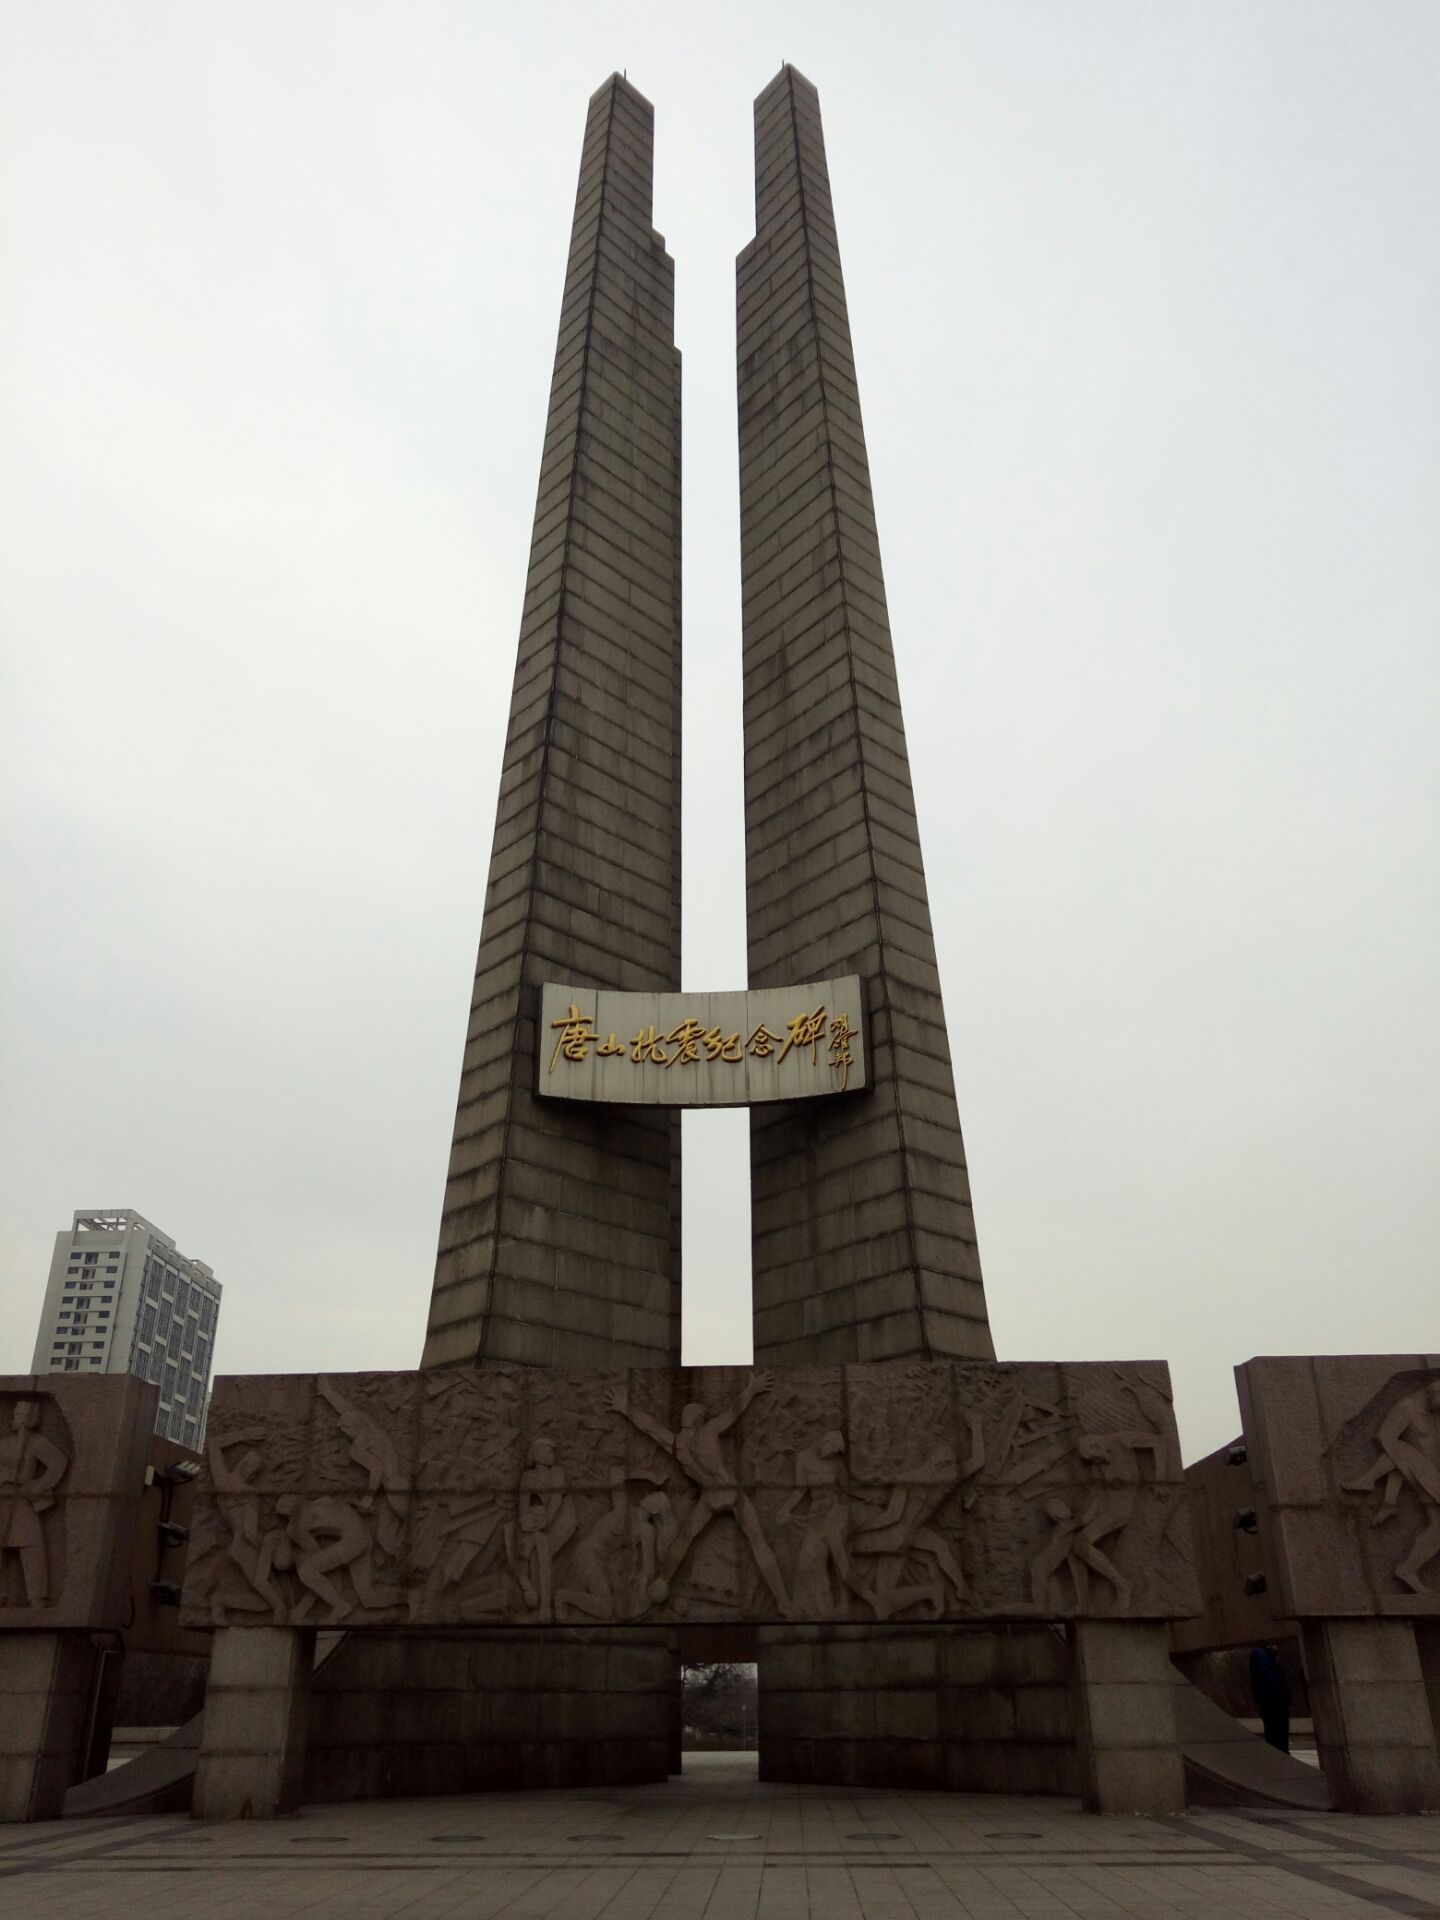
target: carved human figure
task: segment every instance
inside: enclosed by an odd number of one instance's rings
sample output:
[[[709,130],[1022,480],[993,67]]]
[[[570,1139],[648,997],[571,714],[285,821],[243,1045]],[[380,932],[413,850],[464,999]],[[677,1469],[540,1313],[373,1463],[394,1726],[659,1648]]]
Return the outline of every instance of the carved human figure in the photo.
[[[1395,1568],[1395,1577],[1413,1593],[1432,1591],[1422,1577],[1425,1568],[1440,1554],[1440,1375],[1433,1376],[1395,1402],[1376,1432],[1377,1459],[1366,1473],[1342,1485],[1349,1492],[1373,1492],[1384,1479],[1384,1490],[1372,1526],[1395,1518],[1402,1489],[1408,1487],[1420,1503],[1426,1522],[1406,1559]]]
[[[257,1426],[210,1438],[207,1448],[212,1483],[217,1499],[217,1506],[230,1534],[223,1558],[215,1565],[208,1580],[200,1583],[199,1598],[208,1591],[214,1624],[223,1626],[228,1611],[270,1611],[277,1625],[285,1620],[287,1603],[271,1577],[274,1570],[286,1566],[291,1558],[285,1547],[285,1526],[267,1529],[261,1523],[261,1497],[253,1482],[263,1462],[254,1445],[265,1440],[265,1428]],[[223,1577],[230,1564],[237,1568],[248,1590],[238,1593],[223,1588]],[[247,1450],[232,1462],[229,1450],[243,1446]]]
[[[26,1606],[39,1607],[50,1603],[48,1557],[39,1516],[54,1505],[54,1491],[70,1465],[69,1456],[39,1432],[40,1404],[34,1400],[19,1400],[13,1408],[10,1433],[0,1439],[0,1571],[8,1553],[18,1556]]]
[[[634,1575],[632,1592],[627,1611],[630,1618],[644,1611],[651,1602],[652,1588],[667,1560],[678,1530],[678,1525],[670,1495],[662,1487],[644,1496],[637,1505],[637,1528],[639,1543],[639,1563]]]
[[[769,1376],[757,1371],[732,1406],[713,1416],[701,1403],[689,1403],[682,1411],[679,1431],[671,1431],[649,1415],[629,1408],[625,1395],[618,1388],[607,1391],[605,1404],[628,1420],[674,1458],[699,1495],[649,1588],[649,1598],[657,1604],[663,1603],[694,1544],[719,1515],[732,1512],[755,1558],[756,1566],[782,1613],[788,1617],[790,1604],[783,1577],[754,1506],[739,1484],[721,1442],[757,1396],[770,1390]]]
[[[433,1616],[445,1591],[458,1584],[499,1533],[503,1539],[510,1534],[504,1507],[493,1495],[477,1506],[456,1502],[447,1520],[432,1524],[427,1541],[417,1549],[417,1558],[425,1571],[424,1579],[413,1584],[406,1598],[411,1621]],[[504,1614],[507,1578],[503,1575],[481,1594],[472,1597],[466,1607],[466,1614]]]
[[[856,1526],[850,1544],[855,1555],[877,1560],[874,1602],[877,1618],[886,1620],[920,1602],[928,1605],[935,1619],[945,1611],[945,1583],[949,1582],[956,1604],[964,1602],[967,1586],[963,1569],[948,1539],[928,1523],[948,1498],[981,1473],[987,1457],[981,1415],[973,1413],[969,1419],[970,1451],[962,1467],[951,1444],[943,1443],[904,1482],[896,1486],[883,1513]],[[929,1563],[929,1578],[906,1580],[906,1562],[913,1555]]]
[[[375,1419],[343,1397],[328,1378],[317,1378],[317,1390],[336,1413],[338,1425],[350,1444],[350,1459],[367,1474],[369,1501],[376,1505],[376,1539],[380,1549],[393,1556],[398,1552],[403,1535],[405,1501],[410,1485],[393,1439]]]
[[[777,1526],[792,1525],[805,1502],[804,1531],[794,1561],[791,1589],[791,1617],[825,1621],[835,1616],[836,1598],[831,1579],[831,1568],[842,1584],[879,1614],[879,1603],[873,1590],[862,1580],[849,1559],[850,1499],[844,1436],[837,1428],[823,1432],[813,1444],[795,1451],[796,1488],[788,1495],[777,1516]]]
[[[567,1490],[563,1469],[557,1464],[555,1444],[543,1436],[532,1443],[529,1466],[520,1474],[516,1570],[526,1601],[542,1621],[554,1619],[554,1577],[557,1557],[576,1532],[577,1518],[573,1502]]]
[[[358,1603],[368,1610],[383,1610],[399,1604],[400,1590],[374,1580],[371,1564],[374,1548],[371,1519],[343,1498],[324,1494],[303,1501],[296,1495],[285,1495],[277,1503],[277,1510],[287,1522],[287,1536],[294,1549],[294,1573],[306,1592],[291,1613],[290,1624],[298,1625],[306,1619],[317,1597],[330,1609],[324,1625],[336,1624],[351,1613],[354,1605],[329,1576],[341,1570],[348,1572]]]
[[[1166,1436],[1152,1431],[1129,1430],[1108,1434],[1082,1434],[1076,1442],[1075,1453],[1094,1468],[1098,1487],[1077,1517],[1061,1496],[1048,1497],[1044,1509],[1055,1525],[1051,1540],[1031,1565],[1033,1604],[1042,1609],[1051,1604],[1052,1579],[1062,1565],[1069,1565],[1075,1584],[1078,1611],[1084,1613],[1089,1607],[1089,1569],[1107,1579],[1114,1591],[1114,1611],[1128,1613],[1133,1600],[1133,1586],[1101,1549],[1100,1543],[1122,1532],[1132,1518],[1141,1481],[1140,1456],[1149,1451],[1158,1470],[1166,1455]]]
[[[631,1475],[622,1467],[612,1470],[610,1505],[580,1536],[570,1554],[555,1594],[556,1618],[563,1619],[575,1615],[602,1620],[631,1617],[647,1608],[649,1580],[654,1577],[654,1533],[650,1516],[670,1507],[662,1494],[663,1509],[654,1507],[655,1494],[646,1495],[647,1513],[638,1512],[631,1495],[632,1479],[647,1481],[654,1487],[661,1476],[648,1473]],[[634,1573],[638,1562],[640,1578]]]

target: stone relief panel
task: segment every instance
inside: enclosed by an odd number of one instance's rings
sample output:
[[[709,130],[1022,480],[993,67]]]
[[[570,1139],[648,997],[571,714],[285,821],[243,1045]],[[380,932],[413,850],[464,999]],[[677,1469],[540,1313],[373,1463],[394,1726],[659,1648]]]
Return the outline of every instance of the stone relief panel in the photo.
[[[1341,1431],[1334,1452],[1342,1493],[1359,1497],[1368,1509],[1369,1529],[1386,1528],[1382,1558],[1390,1564],[1395,1586],[1405,1594],[1440,1599],[1440,1367],[1398,1372]]]
[[[0,1607],[43,1611],[56,1607],[65,1586],[67,1564],[62,1487],[73,1461],[74,1444],[64,1415],[52,1394],[0,1394]]]
[[[1440,1356],[1341,1356],[1253,1360],[1237,1370],[1244,1423],[1261,1513],[1268,1574],[1280,1602],[1294,1615],[1440,1615]]]
[[[1197,1610],[1168,1377],[1162,1365],[1063,1367],[940,1362],[780,1370],[721,1368],[572,1372],[501,1365],[392,1375],[283,1377],[218,1382],[184,1613],[192,1622],[345,1625],[661,1623],[713,1619],[813,1622],[1096,1616],[1166,1618]]]
[[[154,1387],[126,1375],[86,1378],[47,1376],[0,1377],[0,1629],[123,1628],[129,1608],[130,1547],[144,1481],[145,1456],[158,1396]]]

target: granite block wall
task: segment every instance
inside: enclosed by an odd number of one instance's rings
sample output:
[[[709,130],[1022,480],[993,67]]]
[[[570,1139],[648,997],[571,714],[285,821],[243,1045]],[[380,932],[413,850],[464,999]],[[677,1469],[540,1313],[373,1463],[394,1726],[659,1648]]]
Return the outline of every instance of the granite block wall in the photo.
[[[786,66],[755,103],[757,237],[738,257],[738,326],[748,944],[752,988],[855,971],[867,978],[874,1091],[801,1108],[751,1113],[752,1213],[756,1360],[778,1363],[993,1356],[921,856],[817,93],[795,69]]]
[[[482,928],[422,1365],[499,1358],[544,1365],[670,1364],[679,1359],[679,1126],[672,1112],[578,1107],[535,1097],[538,989],[546,978],[629,990],[680,987],[680,361],[673,342],[673,265],[652,225],[653,108],[617,74],[592,96],[586,124]]]
[[[670,1634],[640,1629],[578,1629],[529,1634],[502,1631],[404,1636],[349,1635],[314,1676],[304,1790],[307,1801],[331,1801],[551,1786],[616,1785],[665,1780],[671,1765],[678,1677]]]
[[[1063,1630],[1050,1627],[898,1628],[840,1627],[759,1628],[759,1767],[762,1780],[981,1792],[1076,1794],[1079,1784],[1070,1653]]]

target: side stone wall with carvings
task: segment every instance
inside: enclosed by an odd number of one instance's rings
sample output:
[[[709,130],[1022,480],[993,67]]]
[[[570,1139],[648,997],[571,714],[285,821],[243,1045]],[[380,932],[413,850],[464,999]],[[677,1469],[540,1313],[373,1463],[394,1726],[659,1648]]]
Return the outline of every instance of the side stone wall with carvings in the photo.
[[[1440,1629],[1440,1354],[1258,1357],[1235,1369],[1269,1593],[1278,1611],[1300,1621],[1319,1758],[1340,1807],[1359,1814],[1440,1811],[1440,1683],[1434,1637]]]
[[[101,1729],[102,1642],[129,1625],[129,1570],[157,1393],[154,1386],[129,1376],[89,1378],[49,1376],[0,1376],[0,1821],[27,1821],[57,1816],[68,1788],[104,1764],[109,1725]]]

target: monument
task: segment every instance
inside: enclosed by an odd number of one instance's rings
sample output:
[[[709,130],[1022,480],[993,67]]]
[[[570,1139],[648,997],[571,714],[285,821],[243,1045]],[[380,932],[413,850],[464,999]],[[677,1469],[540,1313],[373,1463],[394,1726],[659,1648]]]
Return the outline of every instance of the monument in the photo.
[[[1164,1364],[997,1366],[990,1341],[909,776],[816,94],[787,67],[756,102],[756,238],[738,263],[749,988],[682,993],[679,976],[680,399],[670,260],[651,225],[652,109],[616,76],[589,103],[490,870],[424,1356],[417,1374],[230,1379],[218,1385],[184,1606],[217,1634],[195,1806],[207,1814],[272,1811],[297,1799],[530,1781],[658,1778],[673,1764],[674,1632],[712,1621],[759,1632],[763,1767],[772,1774],[1081,1787],[1095,1807],[1181,1805],[1164,1623],[1195,1606],[1174,1422]],[[751,1108],[756,1368],[681,1368],[678,1349],[679,1107],[720,1103]],[[317,1627],[344,1628],[340,1650],[310,1682],[307,1647]],[[894,1681],[925,1670],[933,1681],[923,1706]]]
[[[738,328],[749,983],[680,989],[680,387],[669,255],[651,225],[652,109],[617,75],[593,96],[586,124],[493,845],[422,1365],[390,1373],[223,1377],[216,1383],[184,1586],[182,1622],[214,1633],[193,1808],[205,1818],[271,1817],[307,1799],[655,1780],[678,1768],[676,1633],[716,1625],[754,1634],[760,1671],[760,1767],[766,1778],[1075,1793],[1094,1811],[1173,1813],[1185,1805],[1167,1626],[1200,1610],[1178,1440],[1163,1361],[1002,1363],[990,1339],[896,680],[818,99],[787,66],[755,103],[756,237],[738,259]],[[1355,1807],[1432,1803],[1440,1501],[1435,1364],[1376,1362],[1344,1404],[1343,1478],[1313,1484],[1278,1415],[1300,1391],[1251,1362],[1246,1393],[1275,1573],[1332,1677],[1324,1731]],[[756,1366],[685,1368],[679,1356],[680,1108],[718,1103],[750,1108]],[[80,1482],[57,1409],[37,1415],[35,1382],[0,1383],[15,1411],[0,1461],[5,1625],[41,1644],[62,1562],[65,1606],[80,1590],[85,1534],[45,1504]],[[1365,1732],[1377,1659],[1402,1691],[1403,1733],[1388,1743]],[[36,1781],[36,1734],[8,1805],[55,1811]],[[1370,1570],[1351,1594],[1313,1565],[1329,1547]],[[1390,1516],[1393,1562],[1371,1548]],[[318,1632],[340,1641],[316,1667]]]

